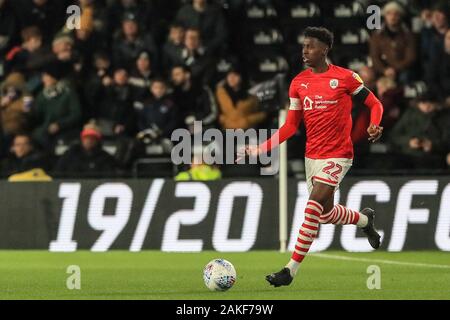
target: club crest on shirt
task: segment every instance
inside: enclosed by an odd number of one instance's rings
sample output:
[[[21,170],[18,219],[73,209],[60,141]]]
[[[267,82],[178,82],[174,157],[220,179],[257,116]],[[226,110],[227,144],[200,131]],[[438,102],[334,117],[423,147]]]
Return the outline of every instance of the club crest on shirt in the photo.
[[[330,82],[330,86],[332,89],[336,89],[337,88],[339,83],[337,79],[331,79]]]

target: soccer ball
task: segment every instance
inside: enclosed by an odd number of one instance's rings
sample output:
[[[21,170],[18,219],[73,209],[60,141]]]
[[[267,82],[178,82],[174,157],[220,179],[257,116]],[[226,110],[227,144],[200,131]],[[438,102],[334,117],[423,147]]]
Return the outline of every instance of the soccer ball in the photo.
[[[225,291],[231,288],[234,284],[236,280],[236,272],[234,267],[229,261],[222,259],[214,259],[209,262],[205,267],[203,271],[203,277],[206,287],[212,291]]]

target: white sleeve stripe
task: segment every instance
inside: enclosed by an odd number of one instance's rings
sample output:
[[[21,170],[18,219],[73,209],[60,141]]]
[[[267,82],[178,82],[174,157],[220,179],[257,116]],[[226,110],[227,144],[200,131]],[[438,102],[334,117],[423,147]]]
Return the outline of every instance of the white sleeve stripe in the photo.
[[[300,99],[296,98],[290,98],[290,105],[289,110],[301,110],[300,105],[299,106],[300,102]]]
[[[364,88],[364,84],[361,84],[357,89],[353,91],[352,95],[356,95],[357,94]]]

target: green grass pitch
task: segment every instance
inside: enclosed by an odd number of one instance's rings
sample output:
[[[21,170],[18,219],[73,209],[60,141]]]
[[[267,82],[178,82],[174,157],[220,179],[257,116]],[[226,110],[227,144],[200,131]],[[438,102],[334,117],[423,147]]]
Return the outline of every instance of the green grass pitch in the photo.
[[[450,299],[450,253],[428,251],[393,253],[382,252],[366,253],[353,253],[334,251],[308,255],[302,265],[296,278],[291,286],[278,288],[270,287],[264,278],[266,274],[280,269],[289,260],[289,254],[282,254],[275,251],[253,251],[245,253],[223,253],[208,251],[200,253],[166,253],[155,251],[144,251],[137,253],[121,251],[112,251],[105,253],[94,253],[86,251],[79,251],[75,253],[52,253],[44,251],[0,251],[0,299],[187,299],[213,299],[217,300],[236,299],[438,299]],[[237,271],[237,281],[233,288],[226,292],[210,292],[203,284],[202,271],[205,264],[212,259],[218,257],[226,259],[233,263]],[[81,290],[68,290],[65,284],[70,274],[66,273],[68,265],[79,265],[81,272]],[[381,276],[381,289],[368,290],[367,285],[368,274],[366,269],[371,265],[380,266]]]

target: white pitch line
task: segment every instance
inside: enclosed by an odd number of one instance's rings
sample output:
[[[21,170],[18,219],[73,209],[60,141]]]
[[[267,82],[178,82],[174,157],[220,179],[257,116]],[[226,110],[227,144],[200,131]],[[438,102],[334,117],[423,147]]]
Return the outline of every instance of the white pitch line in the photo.
[[[446,269],[450,269],[450,265],[431,264],[421,263],[409,262],[405,262],[389,260],[377,259],[357,258],[328,254],[318,253],[314,253],[310,256],[315,257],[332,259],[341,260],[354,261],[374,263],[380,263],[396,265],[401,265],[418,267],[437,268]]]

